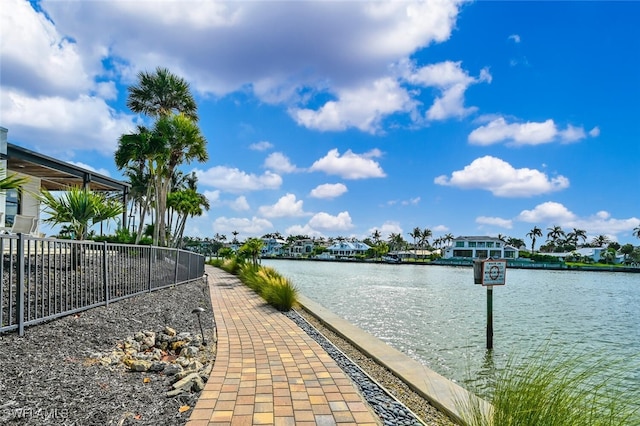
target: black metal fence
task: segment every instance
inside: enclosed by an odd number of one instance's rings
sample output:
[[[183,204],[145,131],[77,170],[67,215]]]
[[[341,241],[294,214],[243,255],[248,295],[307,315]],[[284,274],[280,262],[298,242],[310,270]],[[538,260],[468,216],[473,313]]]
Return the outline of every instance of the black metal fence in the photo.
[[[0,236],[0,252],[2,256],[0,271],[2,278],[0,285],[0,333],[18,330],[19,335],[23,335],[25,327],[137,295],[144,292],[148,292],[202,278],[204,274],[204,257],[199,254],[182,250],[167,248],[66,240],[33,237],[22,234],[4,235]]]

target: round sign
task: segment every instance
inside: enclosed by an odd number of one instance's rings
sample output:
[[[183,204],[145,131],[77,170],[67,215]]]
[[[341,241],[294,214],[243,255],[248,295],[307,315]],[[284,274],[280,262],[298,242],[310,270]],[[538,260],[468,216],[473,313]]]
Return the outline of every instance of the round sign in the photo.
[[[492,280],[497,280],[499,277],[500,273],[500,269],[498,266],[494,265],[490,267],[489,272],[489,278]]]

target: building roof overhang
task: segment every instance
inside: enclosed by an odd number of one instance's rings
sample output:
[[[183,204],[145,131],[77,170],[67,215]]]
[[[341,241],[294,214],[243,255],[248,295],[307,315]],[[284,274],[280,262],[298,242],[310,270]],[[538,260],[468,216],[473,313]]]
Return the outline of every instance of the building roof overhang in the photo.
[[[63,191],[70,187],[86,187],[95,191],[115,191],[127,193],[130,186],[128,183],[111,178],[39,153],[8,143],[6,156],[7,170],[39,178],[41,182],[41,187],[50,191]]]

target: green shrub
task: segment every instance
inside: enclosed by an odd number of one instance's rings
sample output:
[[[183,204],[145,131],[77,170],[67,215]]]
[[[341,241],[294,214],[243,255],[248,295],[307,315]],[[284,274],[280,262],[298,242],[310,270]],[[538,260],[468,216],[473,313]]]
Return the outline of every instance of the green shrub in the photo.
[[[263,288],[262,293],[266,301],[280,311],[289,311],[297,302],[298,289],[292,284],[290,280],[280,276],[281,277],[271,277]]]
[[[553,352],[546,348],[542,348],[518,360],[514,356],[509,360],[505,368],[497,374],[491,405],[492,410],[481,409],[482,405],[475,400],[459,403],[464,422],[470,426],[524,426],[533,425],[556,426],[587,426],[640,425],[640,415],[638,402],[638,390],[626,385],[624,379],[628,377],[629,365],[628,360],[616,360],[588,353],[567,356],[559,351]]]

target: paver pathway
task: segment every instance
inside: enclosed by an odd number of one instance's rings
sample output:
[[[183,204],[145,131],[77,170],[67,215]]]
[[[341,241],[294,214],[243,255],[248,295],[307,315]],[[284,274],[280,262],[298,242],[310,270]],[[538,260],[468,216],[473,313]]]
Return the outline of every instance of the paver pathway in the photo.
[[[372,426],[381,424],[352,382],[329,355],[297,325],[270,306],[235,277],[217,268],[206,266],[217,331],[217,355],[210,377],[194,409],[187,426],[242,425],[353,425]]]

